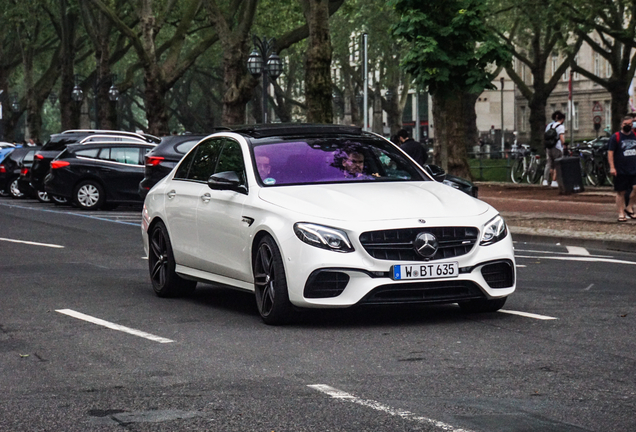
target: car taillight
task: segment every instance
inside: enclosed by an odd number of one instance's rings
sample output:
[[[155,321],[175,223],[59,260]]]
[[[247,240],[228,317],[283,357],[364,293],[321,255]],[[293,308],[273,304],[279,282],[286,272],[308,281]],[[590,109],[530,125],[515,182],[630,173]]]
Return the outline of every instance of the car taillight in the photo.
[[[146,165],[149,166],[156,166],[160,164],[164,159],[164,157],[152,156],[146,158]]]
[[[65,167],[70,165],[70,163],[69,162],[60,160],[56,160],[51,162],[51,169],[56,169]]]
[[[20,173],[23,176],[27,175],[29,171],[29,168],[27,167],[22,167]]]
[[[40,154],[36,154],[34,157],[37,159],[41,159],[40,160],[44,159],[44,156]]]
[[[6,173],[6,169],[4,165],[0,164],[0,173]]]

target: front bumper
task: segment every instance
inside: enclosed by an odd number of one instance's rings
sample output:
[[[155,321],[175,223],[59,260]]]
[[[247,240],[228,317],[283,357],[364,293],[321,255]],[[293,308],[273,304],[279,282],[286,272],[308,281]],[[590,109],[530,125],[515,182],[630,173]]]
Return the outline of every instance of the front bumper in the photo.
[[[468,254],[449,259],[430,261],[430,263],[456,261],[460,270],[457,277],[420,280],[392,280],[390,270],[392,265],[408,263],[374,259],[363,250],[358,249],[352,253],[338,253],[312,247],[292,238],[285,241],[281,250],[285,264],[290,301],[298,307],[330,308],[347,307],[360,304],[452,303],[476,299],[491,299],[505,297],[513,293],[516,287],[516,273],[512,240],[509,233],[505,238],[494,244],[486,246],[475,245]],[[317,266],[310,263],[322,263]]]

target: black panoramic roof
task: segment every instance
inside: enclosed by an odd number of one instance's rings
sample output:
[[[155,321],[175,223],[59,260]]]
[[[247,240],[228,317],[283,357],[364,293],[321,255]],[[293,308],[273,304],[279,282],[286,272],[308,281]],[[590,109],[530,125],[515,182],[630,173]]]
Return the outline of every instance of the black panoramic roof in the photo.
[[[279,123],[275,124],[263,124],[240,126],[229,128],[229,131],[255,138],[260,138],[282,136],[296,136],[334,134],[345,135],[356,135],[360,136],[364,133],[360,127],[352,126],[347,126],[328,124]]]

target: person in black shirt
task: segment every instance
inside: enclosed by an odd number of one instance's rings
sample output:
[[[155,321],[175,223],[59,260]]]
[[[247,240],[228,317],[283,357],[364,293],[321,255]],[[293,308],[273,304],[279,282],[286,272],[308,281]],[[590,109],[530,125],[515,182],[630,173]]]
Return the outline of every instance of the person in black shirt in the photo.
[[[428,158],[428,154],[425,147],[420,143],[410,138],[409,133],[404,129],[398,130],[397,136],[400,143],[400,148],[418,163],[419,165],[424,166]]]
[[[616,205],[618,213],[618,222],[625,222],[628,217],[636,219],[634,212],[634,205],[636,202],[636,189],[632,189],[627,207],[625,204],[625,192],[631,187],[636,186],[636,135],[632,129],[632,124],[633,120],[631,116],[627,116],[623,119],[621,131],[614,133],[610,138],[608,145],[608,160],[610,168],[610,174],[614,176],[614,189],[617,193],[616,200]]]

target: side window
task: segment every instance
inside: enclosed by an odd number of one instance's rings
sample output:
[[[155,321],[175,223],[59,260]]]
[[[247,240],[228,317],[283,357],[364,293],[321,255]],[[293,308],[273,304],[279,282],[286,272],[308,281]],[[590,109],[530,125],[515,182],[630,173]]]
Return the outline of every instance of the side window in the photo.
[[[226,138],[224,146],[218,161],[214,174],[229,171],[235,171],[242,183],[245,184],[245,168],[243,156],[239,142],[227,139]]]
[[[91,158],[96,158],[98,154],[100,149],[99,148],[95,148],[93,149],[86,149],[77,151],[74,153],[78,156],[86,157]]]
[[[188,175],[189,170],[193,160],[196,156],[198,149],[196,149],[183,158],[180,164],[177,169],[173,178],[176,179],[186,179]]]
[[[29,151],[25,156],[23,160],[23,163],[32,163],[34,159],[35,151]]]
[[[110,148],[102,148],[98,156],[99,159],[106,160],[110,160]]]
[[[186,141],[179,144],[175,146],[175,151],[179,153],[184,154],[186,153],[200,141],[197,140],[189,140],[191,141]]]
[[[218,157],[224,140],[216,138],[217,139],[210,139],[197,145],[197,151],[187,176],[187,179],[191,180],[207,182],[208,178],[214,173],[214,168],[217,162]]]
[[[139,148],[133,147],[113,147],[111,149],[110,160],[116,162],[132,165],[140,165],[140,153]]]

